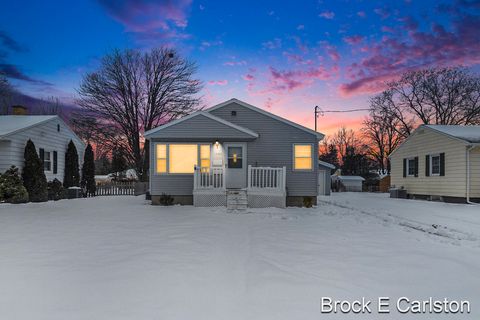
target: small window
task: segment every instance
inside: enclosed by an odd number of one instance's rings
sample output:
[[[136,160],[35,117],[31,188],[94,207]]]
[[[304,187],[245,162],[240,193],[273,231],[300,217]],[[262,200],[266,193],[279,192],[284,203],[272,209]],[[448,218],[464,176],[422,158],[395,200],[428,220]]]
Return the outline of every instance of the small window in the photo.
[[[416,170],[416,163],[415,158],[410,158],[408,159],[407,160],[407,176],[415,176]]]
[[[156,172],[159,173],[166,173],[167,171],[167,148],[166,144],[157,144],[156,147]]]
[[[57,132],[60,132],[60,124],[57,124]]]
[[[210,145],[200,145],[200,165],[202,169],[208,171],[210,167],[211,156],[211,152]]]
[[[242,168],[243,166],[243,148],[241,147],[228,147],[228,168]]]
[[[441,164],[440,155],[438,154],[436,155],[431,155],[430,158],[430,175],[434,176],[436,175],[440,175],[440,166],[441,168],[440,162]]]
[[[51,171],[51,152],[45,151],[44,152],[44,160],[43,158],[44,171]]]
[[[311,170],[313,169],[312,162],[312,145],[294,145],[294,170]]]
[[[231,116],[236,116],[237,114],[237,112],[235,111],[231,111]]]

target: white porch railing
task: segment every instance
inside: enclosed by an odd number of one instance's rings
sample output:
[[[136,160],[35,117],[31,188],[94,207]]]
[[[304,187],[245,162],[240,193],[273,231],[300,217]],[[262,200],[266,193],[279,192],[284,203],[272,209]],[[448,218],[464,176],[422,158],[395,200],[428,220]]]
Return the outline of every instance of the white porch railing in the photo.
[[[198,167],[196,166],[194,170],[194,190],[204,190],[225,189],[225,175],[223,167],[210,167],[212,168]]]
[[[286,167],[277,168],[271,167],[252,167],[250,164],[248,167],[248,176],[247,188],[252,191],[284,192],[285,192],[286,182]]]

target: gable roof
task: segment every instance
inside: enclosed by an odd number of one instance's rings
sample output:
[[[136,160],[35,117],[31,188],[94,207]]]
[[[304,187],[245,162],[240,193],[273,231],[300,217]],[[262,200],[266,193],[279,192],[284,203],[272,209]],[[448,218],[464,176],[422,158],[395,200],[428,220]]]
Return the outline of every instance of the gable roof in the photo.
[[[242,106],[272,118],[279,121],[316,136],[320,140],[324,138],[324,134],[315,131],[303,126],[291,121],[259,108],[242,101],[235,98],[234,98],[216,105],[212,107],[205,110],[206,112],[210,112],[226,106],[232,103],[236,103]]]
[[[0,137],[4,137],[12,134],[40,124],[48,121],[58,117],[55,115],[6,115],[4,116],[0,116]]]
[[[425,125],[423,126],[455,138],[463,140],[470,143],[480,143],[480,125],[467,125],[469,126],[463,125]]]
[[[144,136],[147,137],[152,135],[157,132],[176,125],[192,118],[200,116],[204,116],[212,120],[244,133],[253,138],[258,138],[259,134],[251,130],[232,123],[221,118],[215,116],[207,112],[203,111],[198,111],[179,119],[170,122],[164,125],[155,128],[145,132]]]

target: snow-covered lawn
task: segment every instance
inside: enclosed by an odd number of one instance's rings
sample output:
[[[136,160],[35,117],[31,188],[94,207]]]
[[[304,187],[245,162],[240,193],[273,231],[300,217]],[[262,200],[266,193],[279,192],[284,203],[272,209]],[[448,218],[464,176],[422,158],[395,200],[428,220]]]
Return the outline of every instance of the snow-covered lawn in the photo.
[[[394,199],[378,194],[342,193],[320,199],[318,207],[310,209],[267,209],[249,210],[248,214],[227,213],[223,208],[164,207],[150,206],[140,197],[103,197],[21,205],[0,205],[0,319],[66,320],[79,319],[263,319],[480,319],[480,207]],[[401,317],[396,311],[389,315],[328,315],[320,313],[320,299],[325,296],[340,299],[376,299],[380,296],[389,296],[393,300],[404,295],[412,299],[443,298],[470,300],[472,314],[439,316],[428,314]]]

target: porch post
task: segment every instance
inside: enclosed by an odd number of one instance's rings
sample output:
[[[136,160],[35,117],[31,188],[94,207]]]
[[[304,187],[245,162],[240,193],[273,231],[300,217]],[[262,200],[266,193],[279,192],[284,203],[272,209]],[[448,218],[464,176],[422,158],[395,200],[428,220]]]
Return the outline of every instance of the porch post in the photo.
[[[250,189],[251,187],[251,165],[248,165],[247,181],[247,189]]]
[[[286,189],[286,168],[287,167],[283,166],[282,171],[283,171],[282,184],[283,191],[287,190]]]

